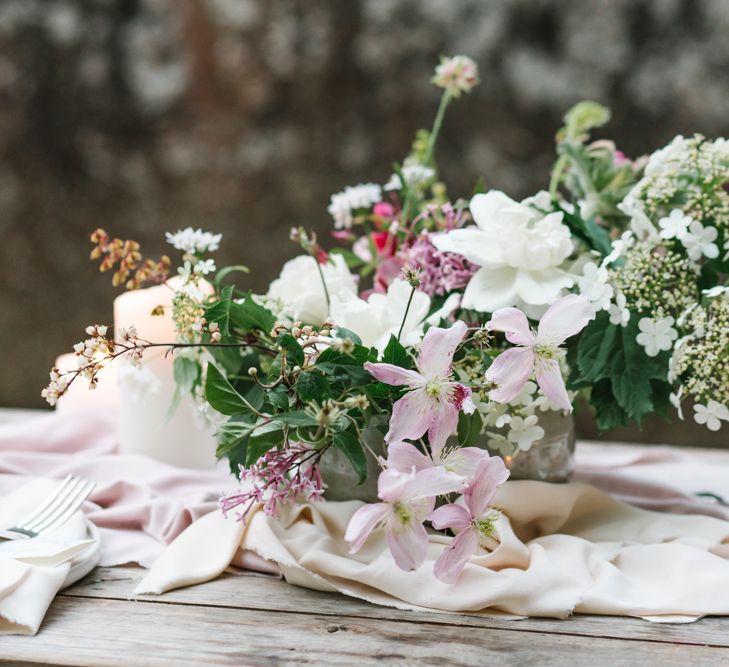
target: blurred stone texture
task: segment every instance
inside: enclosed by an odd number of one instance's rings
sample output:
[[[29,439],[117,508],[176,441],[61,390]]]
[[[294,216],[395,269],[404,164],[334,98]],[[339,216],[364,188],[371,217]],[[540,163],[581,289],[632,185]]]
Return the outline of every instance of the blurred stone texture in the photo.
[[[250,286],[262,289],[295,249],[286,239],[292,223],[314,227],[324,234],[330,225],[326,211],[329,194],[360,181],[385,182],[395,160],[403,159],[416,128],[430,125],[438,95],[428,81],[439,54],[465,53],[479,61],[483,84],[451,107],[438,153],[452,195],[467,195],[478,177],[519,197],[544,185],[553,156],[552,138],[564,111],[582,97],[610,104],[615,117],[608,131],[629,155],[652,150],[678,133],[729,134],[729,3],[724,0],[183,0],[0,0],[0,362],[0,405],[37,406],[49,363],[78,339],[85,323],[110,320],[113,289],[87,260],[87,232],[100,225],[117,236],[137,238],[152,255],[164,251],[163,232],[191,225],[224,232],[220,262],[245,262],[254,270]]]

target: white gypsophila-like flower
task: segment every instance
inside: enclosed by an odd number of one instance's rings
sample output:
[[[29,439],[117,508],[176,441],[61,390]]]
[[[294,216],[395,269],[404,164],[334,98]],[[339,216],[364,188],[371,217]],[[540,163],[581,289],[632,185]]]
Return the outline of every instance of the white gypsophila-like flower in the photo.
[[[535,415],[531,415],[526,417],[513,416],[508,425],[509,429],[508,440],[513,443],[522,451],[527,451],[532,445],[536,441],[544,437],[545,432],[543,428],[537,424],[539,418]]]
[[[693,220],[691,217],[685,215],[681,209],[672,209],[668,216],[660,219],[658,224],[661,229],[660,233],[660,237],[664,239],[679,239],[684,236]]]
[[[469,93],[479,82],[479,74],[477,64],[469,57],[461,55],[450,57],[442,57],[440,62],[436,67],[432,82],[437,86],[446,90],[454,97],[458,97],[463,93]]]
[[[135,403],[139,404],[148,399],[150,394],[154,395],[159,393],[161,388],[161,384],[158,378],[148,367],[131,363],[119,363],[117,366],[117,382],[121,391]]]
[[[702,290],[702,295],[703,295],[709,298],[715,298],[724,294],[729,294],[729,285],[718,285],[708,289]]]
[[[580,293],[588,298],[596,312],[608,309],[613,295],[613,288],[608,282],[609,277],[608,270],[604,267],[598,267],[595,263],[589,262],[583,268],[583,275],[577,278],[577,281]]]
[[[714,400],[709,400],[706,406],[699,404],[694,404],[694,418],[695,422],[701,425],[705,425],[710,431],[717,431],[722,427],[721,421],[729,421],[729,407]]]
[[[278,278],[271,283],[266,296],[267,306],[273,309],[279,317],[314,325],[321,325],[328,317],[327,297],[316,260],[308,255],[301,255],[285,263]],[[333,255],[330,262],[320,265],[330,298],[356,296],[356,280],[349,270],[342,255]]]
[[[207,259],[196,263],[194,269],[194,273],[202,275],[207,275],[216,271],[216,265],[214,259]]]
[[[658,231],[645,212],[641,203],[637,198],[633,190],[631,190],[617,207],[621,211],[630,218],[630,231],[634,234],[636,238],[642,241],[655,240],[659,238]]]
[[[189,227],[173,234],[168,232],[166,234],[166,239],[169,244],[189,255],[196,255],[207,252],[213,252],[217,250],[222,239],[222,234],[214,234]]]
[[[612,241],[611,247],[612,247],[611,251],[602,261],[601,266],[606,266],[611,264],[621,257],[627,249],[629,249],[635,242],[635,237],[631,231],[625,231],[619,239]]]
[[[645,350],[647,355],[651,357],[655,357],[662,351],[666,351],[671,349],[673,342],[678,338],[678,332],[673,328],[674,318],[669,316],[655,320],[648,317],[644,317],[639,320],[638,325],[640,332],[635,339]]]
[[[348,229],[352,227],[354,221],[353,212],[362,209],[366,209],[382,200],[382,192],[380,186],[373,183],[367,183],[344,187],[343,191],[331,195],[330,202],[327,210],[334,220],[335,229]]]
[[[644,172],[646,176],[652,177],[675,170],[680,163],[689,146],[689,141],[681,135],[676,135],[669,144],[651,154],[646,165]]]
[[[718,257],[719,253],[719,248],[714,242],[718,235],[718,230],[712,226],[705,226],[697,221],[693,221],[690,225],[687,231],[678,238],[684,246],[691,260],[698,261],[704,256],[710,259]]]
[[[676,410],[678,415],[679,419],[683,420],[684,418],[681,402],[682,400],[683,387],[681,386],[676,393],[672,392],[669,395],[669,400]]]
[[[618,292],[615,298],[615,303],[610,305],[607,310],[609,314],[610,323],[616,326],[626,327],[628,325],[630,318],[630,312],[626,305],[626,298],[622,292]]]
[[[537,384],[529,379],[524,385],[520,393],[507,404],[509,405],[519,407],[524,406],[524,407],[532,405],[534,402],[534,395],[537,390]]]
[[[342,293],[332,297],[331,318],[335,325],[351,330],[361,338],[363,345],[377,348],[382,354],[392,334],[396,336],[402,327],[400,342],[407,346],[416,344],[422,339],[424,324],[429,323],[437,326],[441,319],[446,318],[458,307],[460,299],[458,294],[451,295],[439,310],[428,316],[431,306],[431,297],[419,290],[414,290],[405,280],[395,279],[389,286],[386,294],[372,293],[366,301],[352,294]],[[411,292],[412,299],[408,308]],[[403,326],[406,310],[407,316]]]
[[[502,192],[493,190],[488,193],[476,195],[471,201],[470,208],[476,226],[458,229],[430,236],[433,243],[440,251],[457,253],[480,267],[471,279],[465,290],[462,307],[483,312],[493,312],[503,307],[548,306],[558,299],[563,289],[573,286],[573,280],[561,266],[573,250],[570,230],[562,223],[563,215],[561,211],[543,216],[532,208],[511,199]]]
[[[401,172],[407,184],[408,188],[414,188],[433,179],[435,175],[434,169],[417,163],[406,164],[402,167]],[[403,185],[400,177],[397,173],[393,173],[383,188],[386,191],[394,191],[402,189]]]

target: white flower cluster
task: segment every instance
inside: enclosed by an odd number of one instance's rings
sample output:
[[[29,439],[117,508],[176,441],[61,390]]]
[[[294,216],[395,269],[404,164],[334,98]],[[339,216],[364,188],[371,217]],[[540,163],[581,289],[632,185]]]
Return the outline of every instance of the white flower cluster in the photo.
[[[437,86],[445,89],[454,97],[458,97],[463,93],[469,93],[479,82],[479,74],[477,65],[471,58],[461,55],[450,57],[442,57],[441,61],[436,68],[432,82]]]
[[[185,255],[194,256],[218,250],[222,238],[222,234],[215,234],[198,229],[188,228],[174,233],[166,232],[166,238],[167,242],[177,249],[183,252]]]
[[[335,229],[350,229],[354,221],[353,211],[368,208],[380,201],[382,197],[382,191],[380,185],[370,183],[348,186],[341,192],[331,195],[330,202],[327,210],[334,220]]]
[[[401,172],[409,189],[416,188],[428,182],[435,177],[435,170],[431,168],[417,163],[406,164],[402,167]],[[397,173],[393,173],[384,187],[384,191],[395,191],[403,189],[402,179]]]
[[[528,451],[534,443],[545,436],[544,428],[539,424],[539,415],[549,412],[559,412],[560,408],[552,403],[544,394],[538,391],[537,384],[531,380],[526,383],[522,392],[507,404],[492,402],[477,402],[477,408],[482,416],[489,447],[505,455],[512,456],[519,452]],[[574,392],[568,392],[571,401],[574,397]]]

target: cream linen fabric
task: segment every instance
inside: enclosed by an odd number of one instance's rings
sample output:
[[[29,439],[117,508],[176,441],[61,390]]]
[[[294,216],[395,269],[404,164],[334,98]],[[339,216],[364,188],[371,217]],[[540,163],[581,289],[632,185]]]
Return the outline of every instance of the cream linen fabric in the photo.
[[[490,553],[474,556],[455,585],[447,585],[434,578],[431,565],[451,539],[433,533],[426,563],[418,571],[407,573],[397,569],[386,547],[382,530],[374,532],[361,552],[349,556],[343,536],[348,520],[361,502],[315,503],[290,512],[278,522],[258,512],[253,515],[247,528],[214,512],[193,523],[162,555],[136,590],[136,594],[154,594],[211,579],[223,572],[231,562],[249,561],[252,553],[277,566],[289,583],[320,590],[336,591],[379,604],[406,609],[564,618],[573,613],[586,613],[635,616],[666,621],[688,621],[708,614],[729,614],[729,522],[708,516],[656,513],[629,506],[584,483],[556,485],[527,481],[506,482],[495,499],[504,514],[497,526],[498,540]]]
[[[68,522],[58,529],[42,537],[26,541],[0,542],[0,634],[17,634],[34,635],[38,630],[47,610],[56,594],[65,584],[73,559],[88,549],[93,542],[87,539],[87,523],[82,513],[78,511]],[[32,510],[53,488],[54,481],[40,479],[23,486],[4,498],[0,498],[0,527],[9,527]]]

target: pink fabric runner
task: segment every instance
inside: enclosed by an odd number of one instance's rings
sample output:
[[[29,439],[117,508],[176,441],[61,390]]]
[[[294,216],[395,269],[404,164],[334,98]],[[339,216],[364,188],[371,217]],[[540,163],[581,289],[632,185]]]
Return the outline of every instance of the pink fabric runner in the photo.
[[[224,462],[213,471],[188,470],[174,467],[143,456],[124,456],[116,454],[115,429],[115,415],[106,413],[85,411],[81,413],[54,413],[20,422],[0,426],[0,496],[27,482],[29,477],[62,478],[68,474],[75,474],[97,482],[97,487],[84,508],[88,518],[99,527],[102,538],[101,565],[109,566],[135,562],[148,567],[172,540],[197,518],[216,509],[220,493],[235,487],[235,482]]]
[[[181,469],[141,456],[116,455],[113,414],[97,412],[78,413],[58,413],[0,426],[0,496],[27,482],[29,477],[61,478],[71,473],[96,481],[98,486],[85,508],[88,517],[99,527],[102,534],[102,565],[109,566],[135,562],[148,567],[168,544],[191,523],[201,516],[216,509],[219,495],[236,487],[225,462],[211,472]],[[709,492],[729,500],[729,452],[699,450],[695,453],[668,448],[582,444],[578,448],[576,478],[608,491],[619,499],[649,509],[682,513],[699,513],[729,519],[729,508],[697,497],[696,493]]]

